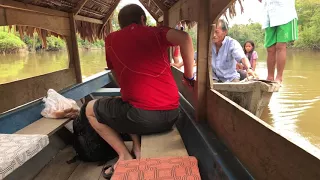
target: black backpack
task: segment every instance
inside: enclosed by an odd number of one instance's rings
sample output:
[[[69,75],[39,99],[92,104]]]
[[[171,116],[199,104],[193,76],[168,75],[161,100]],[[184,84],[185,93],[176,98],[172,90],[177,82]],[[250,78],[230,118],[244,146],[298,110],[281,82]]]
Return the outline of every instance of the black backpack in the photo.
[[[86,116],[85,111],[87,104],[85,104],[81,107],[79,115],[73,122],[73,131],[74,129],[73,138],[73,147],[77,154],[74,158],[68,161],[68,163],[74,163],[77,159],[88,162],[99,162],[103,163],[113,159],[118,156],[111,146],[102,138],[99,135],[92,127],[89,122]]]

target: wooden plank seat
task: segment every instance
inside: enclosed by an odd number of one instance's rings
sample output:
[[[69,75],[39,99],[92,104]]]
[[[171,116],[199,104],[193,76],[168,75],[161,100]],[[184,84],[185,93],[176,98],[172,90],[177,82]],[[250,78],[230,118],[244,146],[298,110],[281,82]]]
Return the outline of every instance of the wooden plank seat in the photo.
[[[121,96],[120,92],[120,88],[101,88],[96,91],[92,93],[90,93],[94,96]]]
[[[141,137],[141,157],[144,158],[168,157],[187,156],[188,156],[188,153],[186,149],[182,139],[176,127],[174,127],[172,131],[167,132],[150,135],[145,135]]]
[[[30,135],[10,134],[0,134],[0,179],[4,178],[12,172],[23,164],[34,156],[49,144],[49,139],[47,135]]]
[[[12,134],[41,119],[42,117],[40,113],[44,107],[44,103],[43,103],[41,98],[12,110],[0,115],[0,133]],[[109,75],[109,71],[105,71],[97,74],[88,78],[85,82],[75,85],[60,92],[59,93],[65,97],[75,100],[79,100],[90,94],[100,88],[111,82]],[[61,127],[61,124],[57,123],[57,127]],[[50,87],[53,88],[55,87]],[[43,133],[46,134],[48,133]]]
[[[36,145],[30,143],[31,153],[33,155],[28,158],[17,153],[16,160],[20,163],[15,163],[16,165],[12,165],[4,170],[2,164],[7,164],[8,157],[2,158],[0,156],[0,172],[4,172],[6,176],[11,173],[18,167],[17,165],[21,165],[27,161],[41,151],[49,142],[50,137],[54,135],[57,131],[64,127],[67,123],[71,121],[70,119],[50,119],[41,117],[41,112],[44,107],[44,105],[41,98],[25,105],[16,108],[8,112],[4,113],[0,115],[0,133],[7,134],[6,136],[11,136],[24,138],[27,137],[32,137],[36,134],[35,136],[47,139],[47,143],[43,143],[40,145]],[[58,92],[67,98],[77,100],[83,98],[91,93],[104,86],[111,82],[111,80],[109,77],[109,71],[105,71],[93,76],[88,78],[85,82],[66,89],[60,92]],[[2,150],[7,148],[10,144],[6,142],[0,142],[0,154],[4,154]],[[56,145],[52,144],[48,150],[51,153],[59,153],[59,150]],[[21,144],[25,149],[30,146]],[[18,168],[20,172],[25,172],[25,170],[20,170],[22,168]],[[0,179],[2,179],[1,174],[4,178],[4,175],[0,173]],[[43,164],[47,164],[49,162],[43,162]],[[57,137],[52,138],[56,141]],[[54,148],[57,151],[52,152]],[[35,146],[38,148],[33,148]]]
[[[53,134],[61,128],[70,121],[72,120],[67,118],[61,119],[55,119],[45,118],[41,118],[33,123],[18,131],[14,134],[44,134],[49,136]]]

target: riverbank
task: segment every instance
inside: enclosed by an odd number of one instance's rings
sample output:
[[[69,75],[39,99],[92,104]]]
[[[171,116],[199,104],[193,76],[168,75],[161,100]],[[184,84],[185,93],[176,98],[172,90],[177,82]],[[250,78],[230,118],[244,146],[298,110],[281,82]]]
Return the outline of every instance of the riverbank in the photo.
[[[66,44],[65,40],[59,38],[54,36],[50,36],[46,38],[46,42],[44,44],[42,41],[35,32],[33,36],[34,37],[24,36],[22,38],[18,32],[9,32],[7,26],[6,28],[5,26],[4,31],[0,32],[0,54],[7,54],[26,53],[25,51],[33,52],[42,51],[57,51],[66,50]],[[104,48],[104,41],[102,40],[98,40],[95,42],[90,42],[83,40],[78,37],[77,39],[78,43],[78,47],[81,49],[92,50],[100,50]]]

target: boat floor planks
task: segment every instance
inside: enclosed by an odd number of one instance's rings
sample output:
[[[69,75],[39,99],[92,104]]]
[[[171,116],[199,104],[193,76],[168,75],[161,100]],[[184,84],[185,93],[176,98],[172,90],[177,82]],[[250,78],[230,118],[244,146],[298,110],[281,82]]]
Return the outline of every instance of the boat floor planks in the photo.
[[[74,163],[69,164],[65,162],[73,158],[76,154],[72,146],[68,146],[59,152],[42,170],[33,180],[42,180],[46,179],[51,180],[104,180],[102,174],[102,170],[105,165],[110,165],[114,164],[117,160],[117,158],[109,161],[104,165],[97,166],[100,164],[97,162],[93,162],[95,163],[77,161]],[[124,143],[130,151],[132,148],[132,141],[128,141]]]
[[[34,180],[42,180],[46,179],[55,180],[67,180],[80,163],[79,161],[76,162],[71,164],[67,164],[66,161],[71,159],[71,158],[75,156],[75,152],[71,146],[68,146],[57,154],[45,168],[38,174]]]
[[[100,176],[102,176],[102,170],[104,166],[102,165],[99,166],[98,164],[100,163],[96,162],[92,162],[94,163],[88,162],[81,162],[77,167],[75,170],[68,179],[69,180],[99,180]]]

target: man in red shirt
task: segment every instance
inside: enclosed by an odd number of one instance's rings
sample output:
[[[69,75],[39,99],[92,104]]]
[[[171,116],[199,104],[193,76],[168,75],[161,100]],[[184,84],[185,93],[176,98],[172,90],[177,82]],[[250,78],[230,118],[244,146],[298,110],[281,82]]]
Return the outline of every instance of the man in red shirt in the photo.
[[[193,49],[191,37],[185,32],[165,27],[146,27],[146,16],[143,10],[139,5],[131,4],[122,8],[119,13],[118,18],[121,30],[110,34],[106,37],[105,42],[107,64],[113,75],[121,88],[121,98],[106,98],[90,101],[87,106],[86,113],[90,123],[100,136],[110,144],[119,155],[119,160],[128,160],[133,158],[121,139],[118,133],[127,133],[131,135],[133,142],[133,152],[136,157],[140,159],[140,143],[138,135],[163,132],[171,129],[178,118],[179,114],[179,100],[178,89],[172,74],[167,52],[168,47],[173,46],[180,46],[181,52],[185,67],[184,74],[184,79],[189,85],[193,84]],[[110,167],[104,171],[104,177],[111,178],[114,167]]]

